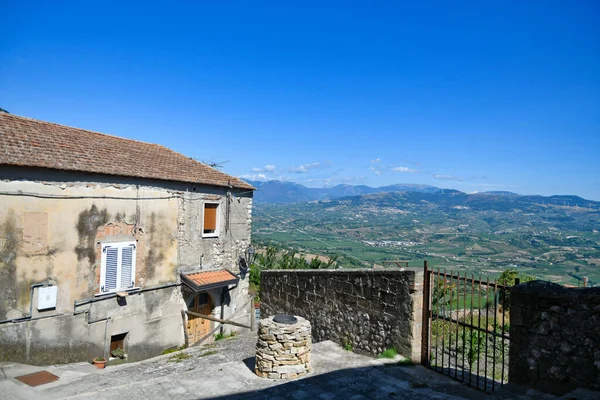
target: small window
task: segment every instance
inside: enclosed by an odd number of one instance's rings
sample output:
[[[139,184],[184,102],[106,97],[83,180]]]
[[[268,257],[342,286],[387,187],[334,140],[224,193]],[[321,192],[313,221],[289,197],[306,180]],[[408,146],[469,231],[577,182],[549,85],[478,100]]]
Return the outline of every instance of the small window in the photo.
[[[116,335],[112,335],[111,338],[110,352],[112,353],[114,350],[118,349],[125,350],[125,342],[128,332]]]
[[[102,294],[135,287],[136,241],[131,242],[109,243],[102,245],[101,273],[100,290]]]
[[[219,216],[218,212],[219,206],[218,204],[210,203],[204,203],[203,228],[203,236],[210,237],[214,237],[218,236]]]

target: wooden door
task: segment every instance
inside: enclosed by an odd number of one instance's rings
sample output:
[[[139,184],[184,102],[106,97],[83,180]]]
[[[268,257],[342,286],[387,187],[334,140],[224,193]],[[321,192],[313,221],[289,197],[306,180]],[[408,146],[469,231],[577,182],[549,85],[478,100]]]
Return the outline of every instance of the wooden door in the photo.
[[[188,339],[190,344],[193,344],[210,332],[211,326],[211,321],[199,317],[188,315],[188,323],[187,327],[188,331]],[[193,312],[205,315],[210,315],[212,308],[210,297],[207,293],[198,293],[188,304],[188,309]]]

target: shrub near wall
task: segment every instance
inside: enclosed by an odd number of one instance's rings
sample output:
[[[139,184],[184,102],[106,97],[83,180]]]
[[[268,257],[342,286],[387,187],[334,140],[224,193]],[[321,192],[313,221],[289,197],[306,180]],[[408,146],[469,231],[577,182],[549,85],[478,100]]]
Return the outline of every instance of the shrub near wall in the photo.
[[[576,388],[585,388],[600,390],[600,287],[588,288],[568,288],[552,283],[541,281],[535,281],[516,286],[511,290],[510,329],[511,345],[510,350],[509,381],[543,391],[559,394],[564,394]]]
[[[261,316],[266,317],[282,313],[299,315],[311,321],[313,341],[332,340],[341,344],[346,348],[361,353],[377,355],[386,349],[393,347],[402,355],[410,357],[415,345],[413,341],[413,331],[415,279],[415,271],[390,269],[384,270],[263,270],[261,277]]]

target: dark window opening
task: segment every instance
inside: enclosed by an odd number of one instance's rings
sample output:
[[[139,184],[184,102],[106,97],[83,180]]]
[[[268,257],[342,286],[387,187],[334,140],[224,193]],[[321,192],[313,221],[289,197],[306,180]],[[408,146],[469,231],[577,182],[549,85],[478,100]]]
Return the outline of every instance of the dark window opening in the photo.
[[[202,293],[198,294],[198,305],[202,305],[207,304],[209,303],[208,294],[206,293]]]
[[[116,335],[112,335],[111,338],[110,352],[112,353],[114,349],[120,349],[124,351],[125,349],[125,342],[128,332]]]

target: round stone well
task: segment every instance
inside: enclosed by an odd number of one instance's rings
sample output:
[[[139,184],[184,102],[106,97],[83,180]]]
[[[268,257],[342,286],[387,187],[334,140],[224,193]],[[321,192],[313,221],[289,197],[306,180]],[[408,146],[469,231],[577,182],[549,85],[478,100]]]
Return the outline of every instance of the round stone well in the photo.
[[[311,331],[311,325],[309,321],[299,316],[278,315],[260,320],[258,330],[258,339],[256,351],[256,374],[261,377],[275,379],[293,379],[304,375],[310,371],[310,354],[312,346]]]

